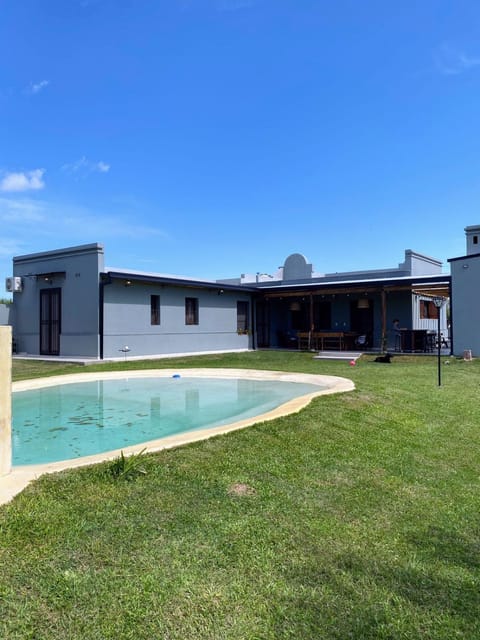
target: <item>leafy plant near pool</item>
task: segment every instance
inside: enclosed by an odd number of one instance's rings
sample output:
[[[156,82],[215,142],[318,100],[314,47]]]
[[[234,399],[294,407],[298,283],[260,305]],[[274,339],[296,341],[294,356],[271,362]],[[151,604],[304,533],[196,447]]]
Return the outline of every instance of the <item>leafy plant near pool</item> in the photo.
[[[123,479],[129,481],[141,475],[146,475],[146,470],[142,465],[143,461],[142,459],[146,449],[144,449],[137,453],[129,456],[125,456],[122,450],[119,456],[112,461],[109,468],[110,472],[114,479]]]

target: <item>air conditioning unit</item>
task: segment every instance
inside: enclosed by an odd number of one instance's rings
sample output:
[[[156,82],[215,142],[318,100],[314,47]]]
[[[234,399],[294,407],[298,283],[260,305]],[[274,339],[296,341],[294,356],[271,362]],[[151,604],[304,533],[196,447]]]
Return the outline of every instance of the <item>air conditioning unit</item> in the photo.
[[[7,292],[21,292],[23,288],[22,283],[22,278],[20,277],[7,277],[5,281],[5,287]]]

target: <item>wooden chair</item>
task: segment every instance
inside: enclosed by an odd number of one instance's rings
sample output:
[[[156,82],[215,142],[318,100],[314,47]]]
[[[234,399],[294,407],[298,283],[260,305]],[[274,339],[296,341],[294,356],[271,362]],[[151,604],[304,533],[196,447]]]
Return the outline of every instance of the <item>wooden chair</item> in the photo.
[[[309,350],[311,347],[311,336],[310,332],[298,332],[297,335],[297,341],[298,349],[300,350],[304,349],[305,350]]]
[[[344,344],[344,332],[321,331],[323,332],[314,332],[312,335],[312,340],[313,348],[321,351],[330,349],[335,350],[343,350],[345,345]]]
[[[330,332],[323,335],[323,341],[324,349],[343,350],[343,332]]]

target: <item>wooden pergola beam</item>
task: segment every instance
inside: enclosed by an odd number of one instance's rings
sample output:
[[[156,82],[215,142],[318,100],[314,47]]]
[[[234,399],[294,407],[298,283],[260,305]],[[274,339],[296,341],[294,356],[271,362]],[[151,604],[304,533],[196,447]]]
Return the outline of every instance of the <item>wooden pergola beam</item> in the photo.
[[[319,288],[307,291],[295,290],[276,292],[267,292],[263,294],[264,298],[274,299],[287,298],[305,298],[305,299],[322,296],[345,295],[352,295],[377,294],[408,291],[413,294],[434,296],[441,295],[444,297],[449,297],[450,291],[448,283],[433,283],[426,285],[416,285],[408,284],[377,286],[365,286],[334,288]]]

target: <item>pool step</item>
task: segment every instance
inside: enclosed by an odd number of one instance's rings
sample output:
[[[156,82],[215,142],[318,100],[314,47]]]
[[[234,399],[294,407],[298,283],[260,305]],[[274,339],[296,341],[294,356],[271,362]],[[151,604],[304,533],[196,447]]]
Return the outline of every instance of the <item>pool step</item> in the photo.
[[[362,352],[344,351],[320,351],[316,356],[315,354],[314,359],[320,359],[343,360],[349,360],[347,361],[356,360],[362,355]]]

